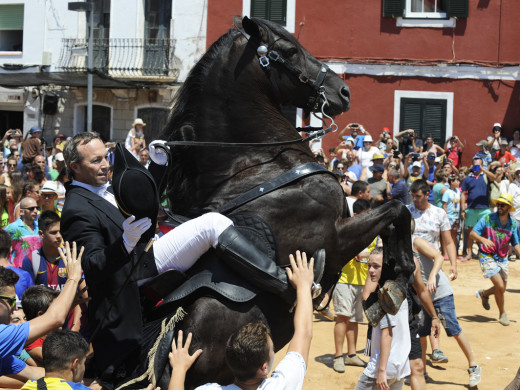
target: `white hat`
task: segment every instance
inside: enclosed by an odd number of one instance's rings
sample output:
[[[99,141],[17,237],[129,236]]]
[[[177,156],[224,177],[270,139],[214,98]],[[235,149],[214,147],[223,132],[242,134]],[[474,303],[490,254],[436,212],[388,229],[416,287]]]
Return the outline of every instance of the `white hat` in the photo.
[[[42,193],[51,193],[51,192],[56,194],[59,195],[59,191],[58,191],[56,182],[48,180],[48,181],[45,182],[40,191]]]
[[[495,123],[494,122],[493,128],[497,127],[502,128],[502,127],[501,123],[497,123],[499,122]]]
[[[344,174],[349,177],[351,181],[356,181],[358,180],[357,176],[354,172],[348,171]]]
[[[366,135],[363,140],[363,142],[373,142],[373,140],[371,136],[370,135]]]
[[[134,126],[139,125],[146,126],[146,122],[145,124],[141,118],[136,118],[133,124],[131,125]]]
[[[57,153],[54,157],[55,160],[58,161],[64,161],[64,158],[63,153]]]
[[[349,136],[349,137],[346,138],[345,143],[349,142],[352,143],[353,146],[354,144],[355,143],[353,138]]]
[[[415,167],[421,168],[422,166],[421,162],[417,161],[416,161],[412,164],[412,168]]]

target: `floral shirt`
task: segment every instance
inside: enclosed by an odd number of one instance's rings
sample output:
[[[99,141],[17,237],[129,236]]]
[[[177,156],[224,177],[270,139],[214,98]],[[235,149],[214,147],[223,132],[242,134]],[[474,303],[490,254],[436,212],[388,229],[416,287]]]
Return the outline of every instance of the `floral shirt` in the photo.
[[[21,268],[24,257],[28,257],[32,258],[32,252],[41,247],[41,240],[39,237],[38,222],[35,220],[32,232],[20,218],[8,225],[5,229],[12,239],[12,250],[11,261],[12,265],[18,268]]]
[[[509,217],[506,226],[503,228],[497,213],[492,213],[479,220],[473,229],[477,234],[492,241],[495,245],[495,249],[488,249],[479,244],[479,260],[494,259],[495,261],[502,262],[507,261],[509,243],[513,246],[519,244],[519,229],[518,224],[514,218]]]
[[[424,210],[418,210],[413,203],[407,206],[411,214],[415,221],[415,227],[414,236],[423,238],[435,248],[438,248],[441,231],[448,231],[451,229],[451,225],[448,219],[446,212],[441,208],[431,205]]]

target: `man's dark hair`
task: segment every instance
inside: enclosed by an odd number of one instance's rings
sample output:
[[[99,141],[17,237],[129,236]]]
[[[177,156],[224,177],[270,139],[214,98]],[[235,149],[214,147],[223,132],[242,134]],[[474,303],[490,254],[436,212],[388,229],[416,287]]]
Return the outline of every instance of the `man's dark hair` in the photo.
[[[362,180],[357,180],[359,181],[354,182],[352,186],[351,192],[352,196],[358,196],[359,194],[359,192],[365,192],[368,186],[368,184],[367,182]]]
[[[22,299],[22,307],[24,311],[27,322],[37,317],[40,312],[42,314],[46,312],[52,302],[59,294],[59,292],[53,290],[46,286],[42,285],[37,285],[31,286],[24,292]]]
[[[269,360],[269,345],[268,341],[270,337],[270,331],[266,324],[260,322],[247,324],[231,335],[226,344],[226,361],[234,375],[239,381],[244,381],[255,377],[257,371],[263,364]]]
[[[9,254],[11,248],[11,244],[12,240],[10,236],[5,230],[1,229],[0,230],[0,258],[6,259]]]
[[[68,141],[64,149],[63,154],[67,170],[67,174],[70,179],[74,179],[74,174],[69,165],[73,162],[81,163],[82,156],[79,154],[78,147],[80,145],[84,145],[90,142],[95,139],[99,139],[102,143],[103,142],[99,134],[95,132],[82,132],[75,135],[72,139]]]
[[[60,218],[57,213],[51,210],[47,210],[42,212],[38,220],[38,225],[39,229],[45,232],[50,228],[50,226],[58,222],[60,222]]]
[[[24,184],[22,192],[22,197],[28,197],[27,192],[31,192],[36,187],[34,186],[39,186],[39,183],[35,181],[28,181]]]
[[[42,349],[43,361],[43,365],[46,372],[53,372],[66,370],[75,359],[79,359],[80,361],[85,358],[89,351],[89,346],[88,344],[79,333],[68,330],[51,331],[43,343]]]
[[[329,148],[329,153],[335,153],[335,148],[333,147],[331,148]]]
[[[356,214],[362,213],[362,212],[370,209],[370,203],[368,200],[364,199],[357,199],[353,204],[353,212]]]
[[[410,191],[411,193],[415,193],[419,191],[422,191],[423,194],[427,194],[430,190],[430,188],[426,181],[422,179],[420,179],[413,182],[410,187]]]
[[[9,287],[13,286],[13,288],[18,281],[19,279],[18,273],[17,275],[13,270],[0,266],[0,293],[4,292],[5,287]]]

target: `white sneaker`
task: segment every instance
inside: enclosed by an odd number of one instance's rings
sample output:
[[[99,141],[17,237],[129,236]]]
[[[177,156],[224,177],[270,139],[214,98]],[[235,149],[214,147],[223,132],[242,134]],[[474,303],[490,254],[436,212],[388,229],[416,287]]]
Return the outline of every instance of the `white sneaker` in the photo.
[[[481,379],[481,368],[478,364],[477,366],[471,367],[467,370],[469,374],[469,386],[471,387],[476,386],[480,383]]]

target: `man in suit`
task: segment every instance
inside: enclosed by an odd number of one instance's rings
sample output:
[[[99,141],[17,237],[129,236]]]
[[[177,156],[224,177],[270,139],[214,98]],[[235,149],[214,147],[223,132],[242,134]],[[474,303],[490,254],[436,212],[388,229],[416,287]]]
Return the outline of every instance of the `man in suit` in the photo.
[[[65,240],[77,242],[85,247],[83,266],[86,280],[92,300],[89,305],[89,324],[91,331],[97,332],[92,341],[95,353],[95,360],[102,379],[112,380],[116,368],[125,366],[128,374],[138,362],[142,328],[142,317],[140,312],[138,282],[170,269],[185,271],[191,267],[202,254],[212,247],[220,251],[225,262],[253,283],[266,290],[279,295],[288,302],[294,302],[296,292],[290,289],[286,273],[238,232],[229,218],[217,213],[209,213],[184,223],[154,242],[153,246],[147,252],[148,240],[140,237],[148,237],[155,227],[150,218],[155,219],[154,215],[138,219],[133,216],[126,218],[120,210],[108,184],[107,175],[109,165],[105,146],[97,133],[85,133],[77,135],[67,143],[64,153],[68,174],[72,181],[68,189],[62,216],[62,232]],[[150,175],[137,160],[132,158],[126,160],[133,170],[144,170],[143,175]],[[315,269],[323,269],[324,258],[316,259]],[[121,147],[122,161],[127,150]],[[142,257],[140,263],[133,269],[133,265]],[[134,176],[131,184],[138,187]],[[114,183],[117,174],[114,170]]]

